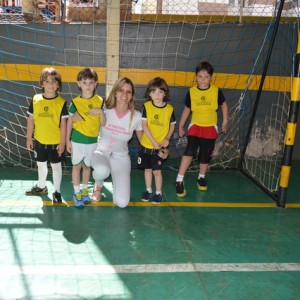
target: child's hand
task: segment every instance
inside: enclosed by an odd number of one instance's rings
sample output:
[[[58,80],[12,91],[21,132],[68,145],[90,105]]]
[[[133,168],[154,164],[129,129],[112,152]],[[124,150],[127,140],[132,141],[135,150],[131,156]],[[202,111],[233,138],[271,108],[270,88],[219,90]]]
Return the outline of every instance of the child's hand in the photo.
[[[72,145],[71,141],[67,141],[66,148],[67,152],[72,153]]]
[[[222,132],[225,133],[227,132],[227,126],[228,122],[227,121],[223,121],[222,124]]]
[[[100,108],[94,108],[90,109],[88,113],[92,115],[100,115],[102,111],[102,109]]]
[[[154,149],[160,149],[161,147],[162,146],[155,141],[153,144]]]
[[[33,139],[31,138],[27,138],[27,140],[26,145],[28,150],[32,151],[33,149]]]
[[[179,133],[178,131],[179,135],[180,138],[184,136],[185,135],[185,131],[184,128],[179,128]]]
[[[165,138],[162,143],[162,147],[166,148],[166,146],[167,148],[169,144],[169,140],[166,138]]]
[[[79,112],[75,112],[75,114],[71,116],[73,122],[82,121],[83,121],[83,118],[77,113]]]
[[[56,149],[58,153],[58,156],[61,156],[64,152],[65,148],[65,144],[62,144],[62,143],[58,145]]]
[[[166,159],[169,155],[169,149],[165,148],[161,148],[158,154],[158,156],[162,158],[162,159]]]

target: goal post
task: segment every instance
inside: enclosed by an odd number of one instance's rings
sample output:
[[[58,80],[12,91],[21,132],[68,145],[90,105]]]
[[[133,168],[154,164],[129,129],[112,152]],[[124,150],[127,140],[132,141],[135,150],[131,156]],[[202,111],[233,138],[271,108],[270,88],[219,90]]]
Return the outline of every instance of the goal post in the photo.
[[[285,142],[282,166],[281,168],[279,186],[279,190],[277,202],[279,207],[285,207],[287,198],[287,192],[289,181],[291,168],[293,148],[294,148],[296,134],[297,120],[299,108],[300,94],[300,29],[298,23],[298,41],[297,52],[294,58],[293,79],[291,89],[291,102],[288,119]]]

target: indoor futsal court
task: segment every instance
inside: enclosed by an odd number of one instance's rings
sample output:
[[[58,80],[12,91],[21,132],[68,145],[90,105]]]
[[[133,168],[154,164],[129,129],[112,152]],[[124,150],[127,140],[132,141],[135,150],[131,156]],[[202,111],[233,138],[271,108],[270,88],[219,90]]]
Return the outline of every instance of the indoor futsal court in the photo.
[[[174,186],[175,171],[164,171],[164,201],[159,205],[141,202],[139,198],[144,188],[142,171],[132,170],[132,194],[129,207],[123,209],[113,206],[111,199],[112,186],[110,180],[106,181],[102,201],[79,208],[73,207],[71,175],[64,175],[62,189],[63,201],[62,205],[52,205],[51,196],[24,196],[24,191],[35,183],[36,172],[17,168],[0,168],[0,176],[1,262],[0,299],[173,299],[188,300],[211,299],[299,299],[300,283],[300,268],[299,255],[300,251],[299,232],[300,224],[299,211],[300,207],[299,162],[292,164],[292,172],[286,208],[278,208],[270,197],[237,172],[211,172],[207,175],[209,190],[205,192],[198,191],[195,181],[196,173],[188,173],[186,180],[187,197],[177,199]],[[51,181],[47,181],[47,185],[51,190]]]
[[[299,128],[300,114],[300,43],[299,0],[60,0],[0,0],[0,300],[300,300],[300,132]],[[110,141],[107,149],[118,157],[121,145],[124,161],[127,157],[127,144],[119,145],[116,135],[120,133],[122,142],[126,133],[131,161],[131,192],[128,208],[118,208],[111,199],[117,195],[117,182],[128,188],[124,180],[115,180],[115,194],[111,177],[105,180],[101,201],[76,207],[73,200],[87,192],[86,185],[73,184],[71,156],[63,149],[64,119],[76,112],[74,101],[84,108],[79,143],[85,138],[93,144],[102,131],[102,140]],[[132,84],[126,87],[127,101],[141,111],[152,92],[148,92],[149,84],[158,77],[166,81],[163,100],[175,108],[169,121],[155,110],[142,116],[156,126],[155,132],[162,136],[167,128],[176,122],[174,135],[164,137],[163,142],[155,141],[141,146],[152,152],[161,144],[170,149],[170,155],[163,163],[163,201],[159,204],[140,200],[146,189],[144,172],[137,169],[137,153],[141,149],[136,134],[131,137],[131,125],[139,131],[138,117],[129,116],[127,107],[113,118],[115,123],[99,127],[94,108],[101,108],[87,102],[100,96],[107,105],[106,117],[115,109],[108,100],[124,92],[124,85],[114,93],[114,84],[127,77]],[[198,162],[193,160],[183,180],[188,195],[181,198],[177,196],[175,186],[181,160],[190,144],[183,132],[181,116],[190,110],[185,126],[186,134],[190,122],[203,129],[212,129],[214,135],[204,136],[209,139],[209,170],[206,174],[208,191],[200,191],[197,186]],[[47,177],[48,196],[25,196],[26,192],[38,183],[38,171]],[[93,87],[88,93],[82,89],[78,75],[86,68],[93,69]],[[204,61],[212,66],[206,76],[206,84],[201,86],[198,67]],[[55,148],[64,157],[62,187],[57,189],[61,169]],[[50,148],[55,154],[52,162],[36,161]],[[41,76],[49,68],[54,68],[56,73],[54,82]],[[57,193],[61,192],[62,203],[52,204],[54,185]],[[46,147],[33,152],[33,140]],[[91,174],[88,189],[92,195],[94,180]],[[128,116],[129,124],[120,121],[122,115]],[[105,173],[100,162],[96,173]],[[196,158],[197,154],[191,146],[188,152]],[[44,190],[44,184],[40,182],[37,192]],[[228,106],[228,115],[224,107],[225,99]]]

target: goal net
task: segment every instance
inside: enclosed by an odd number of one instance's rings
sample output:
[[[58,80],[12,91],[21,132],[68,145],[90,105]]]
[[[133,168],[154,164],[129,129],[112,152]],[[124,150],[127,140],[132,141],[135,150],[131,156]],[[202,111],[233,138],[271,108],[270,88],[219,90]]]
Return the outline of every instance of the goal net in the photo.
[[[108,79],[117,75],[130,77],[136,85],[138,104],[141,108],[144,101],[144,91],[149,80],[157,76],[165,78],[171,90],[170,104],[174,105],[178,125],[188,87],[196,84],[194,70],[199,61],[209,61],[214,67],[213,83],[221,88],[229,104],[230,116],[227,134],[220,133],[209,169],[243,169],[257,182],[272,193],[277,191],[289,108],[293,63],[293,56],[296,50],[299,15],[298,1],[286,1],[280,13],[281,17],[274,42],[272,38],[276,25],[279,3],[274,0],[204,0],[200,1],[192,0],[121,0],[118,18],[114,16],[113,4],[118,1],[87,0],[50,1],[1,0],[0,12],[0,163],[4,166],[9,165],[36,168],[34,154],[26,149],[26,127],[27,109],[34,94],[41,92],[38,83],[40,72],[45,66],[54,66],[62,73],[63,87],[61,94],[69,103],[79,92],[76,82],[76,76],[79,70],[87,66],[94,68],[99,74],[98,93],[105,98],[108,88]],[[185,138],[179,138],[177,130],[171,141],[169,158],[165,164],[166,168],[177,169],[186,144]],[[138,144],[135,137],[129,145],[134,167]],[[195,160],[189,171],[197,170],[198,165]],[[259,90],[264,71],[266,70],[263,87]],[[66,153],[66,171],[69,165],[69,158]],[[117,64],[108,63],[108,59],[117,60]]]

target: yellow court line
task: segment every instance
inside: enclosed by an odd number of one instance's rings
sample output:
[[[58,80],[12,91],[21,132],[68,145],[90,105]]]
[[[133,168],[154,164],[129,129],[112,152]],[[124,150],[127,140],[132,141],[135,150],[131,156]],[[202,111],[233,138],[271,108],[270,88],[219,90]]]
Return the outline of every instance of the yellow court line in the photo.
[[[195,207],[199,207],[222,208],[277,208],[276,203],[244,203],[222,202],[163,202],[159,204],[155,204],[142,202],[130,202],[128,206],[133,207]],[[24,200],[2,200],[0,202],[0,206],[4,207],[5,206],[45,206],[66,207],[70,207],[74,206],[73,201],[65,201],[61,204],[53,204],[52,201],[32,200],[22,201]],[[90,204],[86,205],[86,207],[112,207],[116,205],[110,201],[102,201],[100,202],[94,202]],[[300,203],[293,203],[291,204],[286,204],[286,208],[300,208]]]

